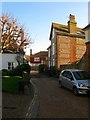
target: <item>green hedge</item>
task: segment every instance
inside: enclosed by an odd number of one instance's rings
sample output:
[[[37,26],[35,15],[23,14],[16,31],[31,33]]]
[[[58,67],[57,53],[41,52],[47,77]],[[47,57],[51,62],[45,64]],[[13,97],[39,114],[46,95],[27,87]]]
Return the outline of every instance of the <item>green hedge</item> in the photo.
[[[40,64],[39,67],[39,73],[42,73],[47,71],[47,65],[45,64]]]
[[[22,64],[20,65],[19,65],[15,68],[18,69],[21,71],[26,71],[29,75],[31,68],[29,64]]]
[[[57,70],[55,66],[53,66],[53,68],[52,66],[48,72],[49,76],[56,77],[57,75]]]
[[[26,72],[29,74],[31,69],[31,68],[29,64],[23,64],[19,65],[15,68],[11,70],[9,70],[3,69],[2,72],[2,76],[22,76],[23,78],[23,73]]]

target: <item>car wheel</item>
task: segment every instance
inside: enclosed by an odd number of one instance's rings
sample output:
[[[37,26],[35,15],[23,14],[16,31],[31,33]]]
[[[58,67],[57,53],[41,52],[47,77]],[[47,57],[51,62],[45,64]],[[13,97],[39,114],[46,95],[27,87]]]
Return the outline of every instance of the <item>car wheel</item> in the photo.
[[[63,88],[62,84],[59,80],[59,87],[62,88]]]
[[[78,95],[78,91],[76,87],[74,87],[73,90],[74,95],[78,96],[76,95]]]

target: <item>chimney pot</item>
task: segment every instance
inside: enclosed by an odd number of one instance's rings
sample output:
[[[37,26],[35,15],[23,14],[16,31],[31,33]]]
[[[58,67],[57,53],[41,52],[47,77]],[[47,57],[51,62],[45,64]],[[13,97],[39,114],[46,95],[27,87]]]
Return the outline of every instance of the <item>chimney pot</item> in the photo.
[[[75,16],[71,14],[69,15],[68,28],[69,33],[75,34],[76,32],[76,28],[77,22],[75,20]]]

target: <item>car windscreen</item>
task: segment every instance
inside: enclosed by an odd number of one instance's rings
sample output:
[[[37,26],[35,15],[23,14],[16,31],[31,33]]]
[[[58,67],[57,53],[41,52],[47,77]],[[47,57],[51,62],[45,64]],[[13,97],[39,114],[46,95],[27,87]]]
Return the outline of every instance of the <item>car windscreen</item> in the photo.
[[[84,80],[89,79],[90,81],[90,74],[88,72],[84,71],[73,71],[74,76],[76,80]]]

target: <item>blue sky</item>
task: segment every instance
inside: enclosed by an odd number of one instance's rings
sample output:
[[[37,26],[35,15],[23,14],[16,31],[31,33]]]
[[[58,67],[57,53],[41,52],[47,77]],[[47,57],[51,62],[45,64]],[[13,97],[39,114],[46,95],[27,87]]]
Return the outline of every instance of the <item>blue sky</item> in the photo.
[[[46,50],[49,45],[50,45],[50,41],[49,38],[51,26],[52,22],[54,22],[62,24],[67,24],[67,23],[69,19],[69,14],[72,14],[76,16],[77,26],[80,27],[84,28],[88,23],[88,2],[3,2],[2,5],[2,12],[7,13],[13,16],[17,19],[18,23],[19,23],[24,26],[27,32],[28,32],[32,39],[32,43],[34,43],[29,46],[31,47],[27,49],[27,54],[29,54],[29,49],[32,48],[33,53]]]

